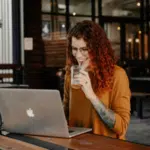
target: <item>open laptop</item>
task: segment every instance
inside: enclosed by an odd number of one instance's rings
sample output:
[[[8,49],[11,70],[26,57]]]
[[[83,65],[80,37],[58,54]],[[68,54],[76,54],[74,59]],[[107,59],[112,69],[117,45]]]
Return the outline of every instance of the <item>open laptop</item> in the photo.
[[[89,128],[83,128],[73,127],[68,129],[68,127],[64,112],[62,103],[60,95],[60,92],[57,90],[51,90],[29,89],[11,89],[1,88],[0,91],[0,112],[2,117],[3,125],[3,129],[9,132],[14,133],[28,134],[35,135],[47,136],[62,137],[68,138],[84,133],[89,132],[93,129]]]

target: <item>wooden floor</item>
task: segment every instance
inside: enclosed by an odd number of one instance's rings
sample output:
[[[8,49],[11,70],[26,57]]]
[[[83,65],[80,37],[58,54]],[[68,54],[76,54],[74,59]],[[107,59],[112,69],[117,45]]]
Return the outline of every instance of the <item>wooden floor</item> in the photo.
[[[143,106],[144,110],[143,112],[144,116],[144,119],[140,119],[136,117],[137,113],[135,111],[131,117],[131,119],[129,127],[127,133],[127,138],[130,142],[131,141],[139,143],[142,143],[150,145],[150,99],[148,99],[143,102],[144,108]]]

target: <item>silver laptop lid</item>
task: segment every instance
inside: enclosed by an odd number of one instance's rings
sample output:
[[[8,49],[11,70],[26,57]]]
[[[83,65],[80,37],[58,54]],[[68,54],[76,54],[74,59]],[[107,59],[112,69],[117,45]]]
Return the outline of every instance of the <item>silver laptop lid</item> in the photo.
[[[63,108],[59,91],[57,90],[49,90],[27,89],[2,89],[1,87],[0,92],[0,110],[2,117],[3,123],[3,128],[8,131],[11,132],[15,133],[32,134],[36,135],[53,136],[65,137],[69,137],[67,122],[65,117]]]

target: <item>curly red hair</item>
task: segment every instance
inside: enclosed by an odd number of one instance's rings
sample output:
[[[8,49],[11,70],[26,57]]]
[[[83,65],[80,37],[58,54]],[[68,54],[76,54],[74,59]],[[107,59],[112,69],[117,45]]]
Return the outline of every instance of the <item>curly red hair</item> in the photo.
[[[93,88],[96,93],[97,91],[101,92],[105,90],[111,90],[112,84],[112,80],[114,73],[114,67],[116,63],[116,58],[115,60],[114,52],[108,39],[103,29],[97,24],[91,21],[81,21],[83,22],[78,22],[68,33],[67,53],[66,72],[70,74],[70,68],[73,64],[77,64],[77,62],[72,53],[71,47],[72,37],[74,37],[78,39],[83,38],[86,43],[87,43],[87,47],[89,48],[89,56],[91,61],[90,66],[90,68],[91,72],[89,73],[92,83]]]

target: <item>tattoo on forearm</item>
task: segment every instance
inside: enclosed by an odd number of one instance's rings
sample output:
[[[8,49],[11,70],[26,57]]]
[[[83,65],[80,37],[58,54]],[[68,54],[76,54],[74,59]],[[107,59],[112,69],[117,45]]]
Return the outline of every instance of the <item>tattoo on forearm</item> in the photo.
[[[96,110],[98,114],[102,120],[108,127],[112,129],[114,127],[115,123],[115,113],[111,110],[106,108],[104,104],[100,101],[98,100],[99,103],[93,104],[93,105]]]

